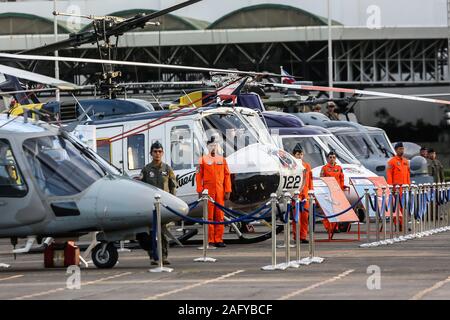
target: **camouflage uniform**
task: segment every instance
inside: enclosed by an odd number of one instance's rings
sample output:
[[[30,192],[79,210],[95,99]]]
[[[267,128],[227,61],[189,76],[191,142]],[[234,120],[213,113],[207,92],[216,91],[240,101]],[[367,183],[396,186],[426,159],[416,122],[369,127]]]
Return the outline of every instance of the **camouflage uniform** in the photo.
[[[153,160],[143,168],[141,173],[142,177],[142,181],[172,194],[176,196],[176,178],[173,170],[168,164],[162,163],[159,165],[155,164]],[[165,224],[162,227],[162,239],[163,259],[166,260],[168,255],[168,242],[164,233],[167,230]],[[150,252],[147,253],[151,256]]]

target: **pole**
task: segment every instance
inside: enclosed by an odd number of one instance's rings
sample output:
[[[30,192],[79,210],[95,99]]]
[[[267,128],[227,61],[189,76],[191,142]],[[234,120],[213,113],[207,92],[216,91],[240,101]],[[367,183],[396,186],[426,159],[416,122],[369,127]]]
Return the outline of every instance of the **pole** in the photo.
[[[58,29],[57,16],[58,15],[54,14],[54,42],[57,42],[58,40]],[[55,73],[55,78],[58,79],[59,79],[59,62],[57,61],[55,61],[55,65],[54,69]],[[56,101],[60,102],[60,92],[58,88],[55,92],[55,95]],[[54,0],[53,3],[53,12],[56,13],[57,11],[57,0]],[[54,56],[57,57],[59,55],[57,50],[55,51],[54,52]]]
[[[393,206],[395,198],[394,189],[395,188],[391,185],[389,185],[390,194],[392,198],[391,204],[389,210],[390,208],[390,223],[389,221],[390,227],[390,239],[392,240],[394,236],[393,233],[393,224],[394,210]]]
[[[324,259],[320,257],[316,256],[314,233],[315,220],[314,209],[314,192],[315,191],[311,190],[308,192],[309,208],[309,237],[310,251],[309,262],[312,263],[322,263]]]
[[[276,252],[277,247],[276,246],[276,224],[277,196],[274,192],[270,195],[271,199],[271,216],[272,228],[271,237],[272,245],[271,260],[272,264],[267,266],[262,267],[261,269],[265,271],[271,271],[276,270],[278,269],[277,265]]]
[[[438,188],[436,183],[433,183],[431,193],[433,196],[434,201],[432,203],[432,217],[433,221],[432,223],[433,229],[437,229],[437,192]]]
[[[384,207],[385,207],[382,213],[383,232],[383,240],[386,241],[387,237],[387,228],[386,213],[386,209],[390,210],[389,209],[391,208],[386,208],[386,202],[384,205]],[[384,201],[386,201],[386,190],[387,190],[385,186],[383,186],[382,189],[382,199],[384,199]]]
[[[162,240],[162,234],[161,230],[162,226],[161,221],[161,197],[159,194],[155,194],[155,206],[157,221],[152,222],[157,224],[157,245],[158,257],[159,267],[148,270],[151,272],[172,272],[173,270],[172,268],[168,268],[163,266]]]
[[[208,237],[208,224],[204,223],[203,226],[203,245],[201,249],[203,250],[203,256],[198,258],[194,259],[195,262],[214,262],[218,261],[215,258],[207,257],[207,250],[213,248],[209,248]],[[203,216],[203,220],[206,221],[208,220],[208,203],[209,199],[208,195],[208,191],[206,188],[202,193],[202,200]]]
[[[399,237],[400,233],[400,206],[401,208],[400,201],[400,185],[397,185],[395,189],[395,198],[397,202],[397,204],[395,210],[395,215],[396,219],[395,226],[395,233],[397,238]]]
[[[333,87],[333,58],[332,54],[333,50],[332,45],[332,33],[331,26],[332,22],[331,17],[331,5],[330,0],[328,0],[327,3],[327,7],[328,27],[328,77],[329,75],[328,84],[329,87]],[[329,92],[329,97],[333,99],[333,92]]]
[[[411,188],[411,194],[410,196],[411,198],[414,202],[414,210],[411,211],[411,207],[410,210],[411,220],[412,230],[412,234],[414,238],[416,235],[416,224],[415,215],[415,211],[417,207],[415,204],[416,204],[416,185],[412,185]]]
[[[296,260],[297,264],[300,261],[301,257],[300,238],[300,217],[301,213],[299,208],[300,202],[299,196],[300,192],[298,190],[294,192],[295,204],[295,212],[296,228],[296,255]]]
[[[421,208],[423,205],[421,199],[423,199],[422,194],[423,196],[423,184],[419,184],[418,195],[418,201],[419,213],[423,214],[425,214],[421,212]],[[424,230],[424,216],[419,216],[419,233],[422,233]]]
[[[408,199],[409,191],[409,185],[403,184],[405,185],[402,185],[403,194],[402,195],[404,201],[403,216],[403,235],[406,236],[408,232],[409,211],[409,203]]]
[[[370,201],[369,197],[370,197],[368,188],[366,188],[364,189],[365,193],[365,211],[366,229],[366,235],[367,243],[370,243]],[[375,213],[375,217],[377,220],[377,213]]]

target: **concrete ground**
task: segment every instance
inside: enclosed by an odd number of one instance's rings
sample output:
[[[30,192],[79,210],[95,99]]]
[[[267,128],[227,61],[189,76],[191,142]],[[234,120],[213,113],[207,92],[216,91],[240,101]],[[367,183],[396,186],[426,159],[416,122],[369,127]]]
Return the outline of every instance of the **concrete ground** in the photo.
[[[0,269],[0,299],[22,300],[27,299],[186,299],[202,300],[207,299],[232,300],[255,299],[261,300],[294,299],[450,299],[450,231],[389,246],[373,248],[358,248],[359,242],[318,242],[317,255],[326,259],[322,264],[314,264],[284,271],[262,271],[261,267],[271,263],[271,240],[256,244],[230,245],[224,248],[209,251],[208,255],[218,259],[215,263],[193,262],[194,258],[201,256],[201,251],[195,246],[170,248],[171,273],[149,273],[149,259],[144,251],[140,250],[120,254],[119,264],[112,269],[81,268],[81,289],[67,289],[66,282],[69,276],[64,269],[43,269],[43,254],[19,255],[15,261],[7,252],[10,248],[6,239],[0,242],[0,263],[11,263],[10,269]],[[284,261],[284,249],[278,249],[278,262]],[[308,245],[302,245],[302,255],[306,257]],[[373,270],[380,270],[380,278],[373,274]]]

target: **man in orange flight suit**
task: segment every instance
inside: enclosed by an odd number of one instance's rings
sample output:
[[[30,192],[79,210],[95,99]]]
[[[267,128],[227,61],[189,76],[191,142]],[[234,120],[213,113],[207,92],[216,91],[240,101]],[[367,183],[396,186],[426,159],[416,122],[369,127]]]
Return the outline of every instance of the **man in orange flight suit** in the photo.
[[[214,201],[223,206],[224,205],[224,201],[229,199],[231,191],[231,182],[229,169],[225,158],[217,154],[218,145],[214,136],[213,135],[207,143],[209,154],[202,156],[199,160],[199,165],[196,176],[197,191],[200,198],[204,189],[207,189],[209,195]],[[226,246],[223,241],[224,225],[214,225],[210,224],[208,227],[208,239],[209,245],[217,247],[224,247]],[[208,202],[208,220],[224,222],[224,213],[216,207],[210,202]]]
[[[386,174],[388,184],[394,186],[400,186],[399,191],[402,196],[402,190],[401,185],[406,184],[411,184],[410,177],[410,171],[409,164],[407,159],[403,157],[404,151],[405,149],[402,142],[398,142],[394,147],[396,155],[388,161],[387,165]],[[400,231],[402,230],[403,220],[400,215],[399,220]],[[394,218],[394,222],[396,222],[395,217]]]
[[[344,176],[343,172],[342,167],[336,164],[336,154],[334,151],[330,151],[327,155],[327,164],[322,167],[320,175],[322,177],[334,177],[337,181],[344,192],[346,188],[344,182]],[[330,223],[326,218],[322,222],[327,231],[331,234],[338,231],[338,223]]]
[[[303,206],[304,210],[300,213],[300,239],[301,243],[310,243],[307,239],[308,229],[308,214],[309,204],[308,191],[313,190],[313,179],[312,172],[310,164],[303,160],[304,154],[303,150],[301,145],[297,144],[292,153],[296,159],[302,160],[302,163],[305,169],[305,173],[304,176],[305,182],[303,187],[300,191],[300,201],[306,200]],[[293,235],[295,241],[296,239],[296,224],[293,219]]]

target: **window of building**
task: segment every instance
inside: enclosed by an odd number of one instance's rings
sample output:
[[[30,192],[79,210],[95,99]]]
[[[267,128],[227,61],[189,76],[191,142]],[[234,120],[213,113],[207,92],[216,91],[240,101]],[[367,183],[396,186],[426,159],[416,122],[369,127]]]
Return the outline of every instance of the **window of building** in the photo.
[[[18,168],[10,145],[8,141],[0,138],[0,197],[22,197],[26,195],[27,191],[27,187],[22,177]]]
[[[128,154],[128,170],[138,170],[144,168],[145,164],[145,134],[138,134],[140,135],[135,135],[128,137],[127,142],[128,140],[127,156]]]

